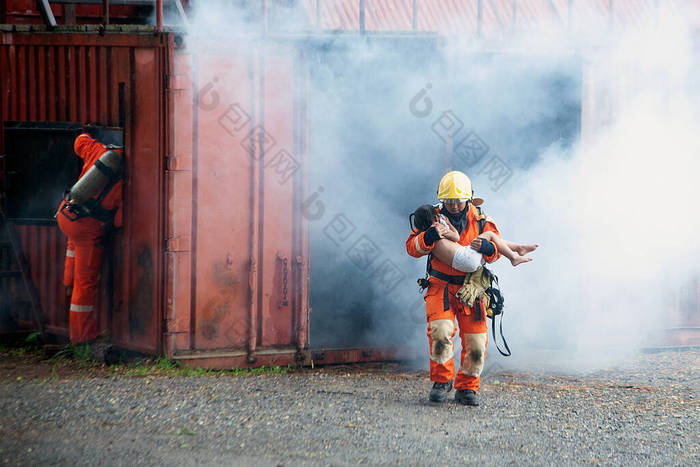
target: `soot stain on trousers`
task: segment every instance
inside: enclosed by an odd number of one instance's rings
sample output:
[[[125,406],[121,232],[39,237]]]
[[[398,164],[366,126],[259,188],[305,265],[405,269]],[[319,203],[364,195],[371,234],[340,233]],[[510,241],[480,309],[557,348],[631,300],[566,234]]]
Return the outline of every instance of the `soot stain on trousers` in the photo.
[[[449,346],[450,344],[448,340],[439,339],[441,340],[435,340],[435,352],[437,356],[443,356],[449,352]]]
[[[470,352],[470,357],[474,363],[478,363],[481,362],[483,356],[483,352],[481,350],[475,349]]]

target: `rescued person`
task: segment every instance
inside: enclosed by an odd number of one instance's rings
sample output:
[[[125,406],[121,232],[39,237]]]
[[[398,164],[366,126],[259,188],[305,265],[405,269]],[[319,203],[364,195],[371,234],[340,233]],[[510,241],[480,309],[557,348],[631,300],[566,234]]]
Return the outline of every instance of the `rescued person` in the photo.
[[[422,205],[408,217],[414,219],[411,223],[412,230],[416,228],[419,232],[423,232],[434,226],[440,238],[432,253],[436,257],[458,270],[465,272],[474,272],[485,263],[480,252],[482,238],[496,244],[499,252],[511,261],[513,266],[532,261],[532,258],[523,256],[537,249],[538,245],[524,245],[503,239],[491,231],[484,232],[472,241],[468,247],[458,244],[460,235],[444,214],[439,214],[439,208],[432,205]],[[447,227],[447,232],[439,226]]]

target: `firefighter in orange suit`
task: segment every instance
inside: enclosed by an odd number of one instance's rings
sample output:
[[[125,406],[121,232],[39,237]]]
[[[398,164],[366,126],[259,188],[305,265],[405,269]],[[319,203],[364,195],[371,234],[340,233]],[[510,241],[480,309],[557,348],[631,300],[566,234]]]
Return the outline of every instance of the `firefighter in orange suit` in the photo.
[[[93,167],[98,168],[102,171],[111,171],[110,167],[100,163],[101,157],[109,151],[116,151],[122,158],[123,150],[102,144],[87,133],[83,133],[76,137],[74,144],[75,153],[84,161],[79,180],[59,208],[57,215],[58,226],[68,238],[64,274],[64,284],[69,295],[72,291],[70,309],[70,339],[74,344],[94,341],[99,335],[94,307],[103,254],[103,238],[107,228],[122,226],[122,183],[120,174],[112,172],[109,176],[101,175],[105,179],[110,178],[109,183],[104,183],[85,205],[90,207],[77,205],[71,197],[75,188]],[[86,178],[93,175],[94,169]]]
[[[444,402],[453,385],[456,389],[455,400],[466,405],[479,405],[477,394],[480,383],[480,375],[484,365],[488,334],[487,333],[486,314],[483,301],[478,302],[472,307],[463,304],[455,295],[463,283],[466,274],[430,255],[431,251],[447,231],[447,226],[435,225],[423,232],[414,229],[406,241],[406,248],[409,255],[417,258],[428,255],[429,284],[425,296],[428,327],[427,332],[430,348],[430,378],[434,383],[429,398],[432,402]],[[459,244],[466,246],[479,234],[480,218],[484,230],[499,234],[496,224],[476,207],[484,201],[474,197],[470,179],[463,172],[451,171],[443,177],[438,186],[439,212],[447,217],[460,234]],[[481,252],[486,263],[495,261],[500,257],[496,245],[482,239]],[[455,377],[453,338],[456,333],[455,318],[459,327],[462,349],[459,368]]]

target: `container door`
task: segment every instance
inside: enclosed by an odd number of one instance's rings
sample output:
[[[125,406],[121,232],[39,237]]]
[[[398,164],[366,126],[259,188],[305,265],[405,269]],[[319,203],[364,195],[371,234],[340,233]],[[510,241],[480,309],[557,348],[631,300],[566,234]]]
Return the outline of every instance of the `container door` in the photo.
[[[304,266],[299,216],[302,160],[293,154],[299,147],[299,111],[295,96],[295,56],[290,52],[242,54],[221,51],[204,53],[180,53],[175,56],[177,80],[188,81],[174,96],[175,119],[174,160],[170,165],[168,194],[169,198],[168,297],[166,310],[170,353],[177,354],[217,350],[236,351],[233,356],[244,355],[251,364],[258,349],[271,347],[295,349],[303,340],[301,309],[301,272]]]

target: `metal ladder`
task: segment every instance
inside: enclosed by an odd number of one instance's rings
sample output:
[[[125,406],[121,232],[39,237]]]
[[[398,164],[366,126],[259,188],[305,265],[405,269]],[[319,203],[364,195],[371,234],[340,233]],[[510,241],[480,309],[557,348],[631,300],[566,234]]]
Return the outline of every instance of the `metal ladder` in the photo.
[[[2,208],[0,206],[0,315],[8,314],[11,318],[19,315],[18,308],[22,306],[29,306],[35,323],[41,335],[45,337],[44,323],[41,314],[39,296],[29,274],[29,269],[25,258],[21,251],[21,246],[12,221],[8,219]]]

